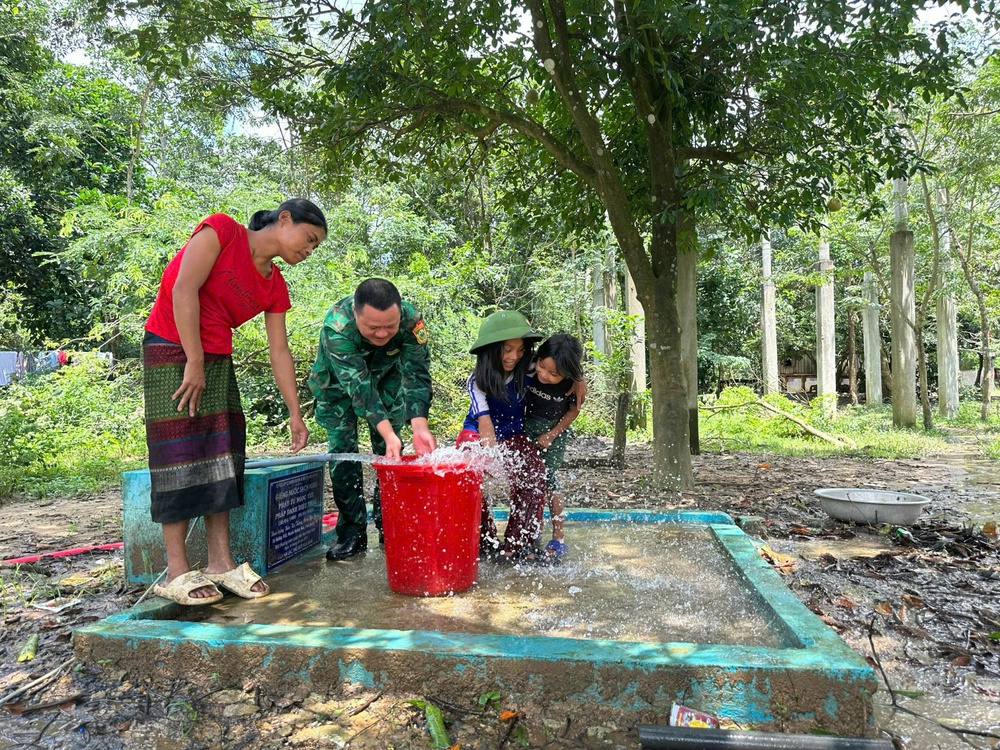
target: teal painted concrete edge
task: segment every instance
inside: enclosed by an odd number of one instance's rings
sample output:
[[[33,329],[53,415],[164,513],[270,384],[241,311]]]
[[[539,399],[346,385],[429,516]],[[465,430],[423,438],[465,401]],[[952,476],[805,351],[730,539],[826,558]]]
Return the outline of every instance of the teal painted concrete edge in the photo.
[[[142,641],[157,641],[176,648],[182,644],[197,643],[209,648],[223,648],[230,645],[313,648],[319,650],[364,650],[413,652],[441,658],[534,660],[539,661],[575,661],[598,665],[617,665],[642,672],[667,667],[709,667],[726,671],[738,671],[750,668],[768,670],[811,669],[837,675],[844,680],[866,676],[855,669],[856,665],[833,662],[817,649],[802,649],[792,661],[784,653],[789,650],[747,646],[722,646],[706,644],[626,642],[512,635],[488,635],[318,626],[266,625],[257,624],[227,625],[169,620],[151,620],[123,613],[79,629],[84,633],[123,641],[134,648]]]
[[[730,525],[711,525],[710,529],[725,551],[733,560],[739,573],[771,612],[775,614],[787,638],[804,650],[819,649],[830,657],[832,664],[852,665],[867,672],[870,677],[875,678],[874,670],[797,598],[773,568],[761,557],[751,539],[740,528]]]
[[[679,523],[688,525],[735,524],[728,514],[716,511],[672,510],[655,510],[645,509],[609,511],[580,508],[565,508],[564,513],[566,520],[615,522],[628,521],[636,523]],[[504,509],[494,509],[493,514],[496,520],[508,520],[508,511]],[[548,517],[550,511],[546,510],[544,515]]]
[[[568,510],[568,518],[593,521],[674,522],[702,525],[721,518],[726,522],[709,524],[710,531],[778,624],[791,647],[781,648],[704,644],[604,641],[531,636],[513,636],[308,626],[221,625],[173,621],[182,608],[164,600],[150,601],[80,629],[83,633],[118,639],[161,640],[177,644],[194,640],[209,645],[236,643],[309,646],[319,648],[369,648],[424,652],[444,656],[531,658],[545,660],[573,659],[595,663],[631,664],[638,669],[651,669],[660,666],[714,666],[721,669],[757,668],[816,669],[840,675],[839,679],[874,679],[874,671],[795,597],[776,573],[760,557],[750,539],[722,513],[689,511],[612,511]],[[326,552],[322,544],[302,556],[306,558]],[[324,544],[332,541],[333,531],[324,533]]]

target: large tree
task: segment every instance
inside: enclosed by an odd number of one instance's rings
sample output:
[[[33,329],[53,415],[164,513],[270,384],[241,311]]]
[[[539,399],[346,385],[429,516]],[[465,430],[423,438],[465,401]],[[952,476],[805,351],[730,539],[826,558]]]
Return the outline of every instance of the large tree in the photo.
[[[838,0],[613,0],[523,0],[298,0],[294,3],[235,3],[230,0],[93,0],[99,13],[129,18],[123,38],[160,69],[226,50],[231,56],[221,81],[245,70],[244,84],[273,112],[289,118],[334,176],[348,165],[383,166],[394,172],[426,168],[442,144],[465,139],[518,156],[524,168],[550,184],[553,205],[570,225],[594,227],[608,221],[635,281],[646,319],[653,399],[654,480],[680,488],[692,484],[688,431],[688,382],[682,362],[678,298],[693,293],[681,254],[696,251],[696,219],[709,211],[735,230],[758,235],[761,226],[815,225],[837,173],[848,173],[869,190],[887,177],[908,172],[910,160],[900,127],[915,88],[944,94],[954,87],[946,23],[927,36],[912,29],[923,3],[907,0],[849,3]]]

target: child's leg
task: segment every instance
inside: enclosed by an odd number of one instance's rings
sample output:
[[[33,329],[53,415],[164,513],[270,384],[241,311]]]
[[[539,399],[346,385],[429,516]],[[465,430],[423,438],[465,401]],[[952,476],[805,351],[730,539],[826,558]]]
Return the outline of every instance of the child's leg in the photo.
[[[558,540],[564,539],[563,523],[564,519],[563,514],[563,509],[562,494],[557,491],[553,491],[550,495],[549,502],[549,506],[552,524],[552,538]]]
[[[523,433],[501,441],[505,455],[505,462],[511,488],[509,517],[504,537],[504,554],[509,557],[530,546],[540,532],[545,499],[545,468],[533,443]]]
[[[549,505],[552,522],[552,539],[545,549],[560,557],[567,552],[567,547],[564,541],[564,532],[563,528],[564,518],[563,514],[564,508],[558,473],[563,461],[566,447],[569,437],[568,432],[564,432],[557,436],[545,453],[544,459],[546,466],[546,482],[550,492]]]

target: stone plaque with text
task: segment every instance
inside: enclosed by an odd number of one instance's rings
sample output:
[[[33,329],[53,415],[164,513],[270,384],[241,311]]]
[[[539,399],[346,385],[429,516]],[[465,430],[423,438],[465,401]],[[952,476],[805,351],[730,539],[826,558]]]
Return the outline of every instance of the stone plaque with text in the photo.
[[[321,466],[268,482],[267,543],[267,571],[271,570],[286,561],[318,544],[322,534],[323,492],[324,472]]]

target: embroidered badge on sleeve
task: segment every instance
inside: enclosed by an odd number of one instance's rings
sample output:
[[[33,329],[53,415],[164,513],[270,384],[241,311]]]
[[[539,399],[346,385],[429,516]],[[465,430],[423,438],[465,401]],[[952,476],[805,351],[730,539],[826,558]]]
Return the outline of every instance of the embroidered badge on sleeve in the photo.
[[[412,332],[418,344],[422,345],[427,343],[429,337],[428,332],[423,320],[421,318],[413,328]]]

